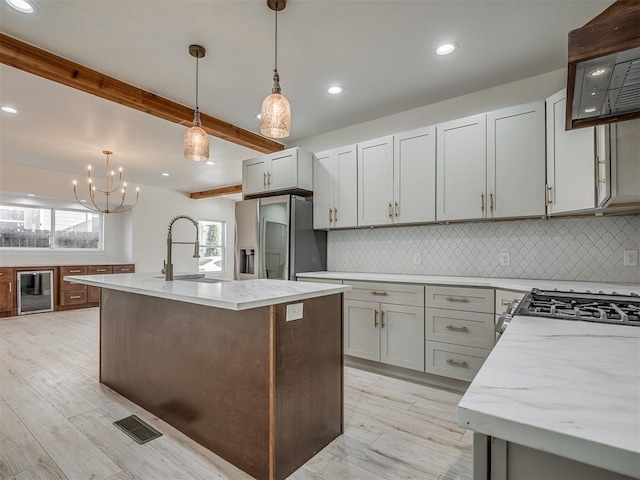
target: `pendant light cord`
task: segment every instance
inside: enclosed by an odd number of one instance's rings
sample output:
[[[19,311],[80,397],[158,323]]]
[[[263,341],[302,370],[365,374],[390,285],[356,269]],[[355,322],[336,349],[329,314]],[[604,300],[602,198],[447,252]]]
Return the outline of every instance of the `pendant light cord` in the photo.
[[[278,8],[278,2],[276,2],[275,11],[275,67],[274,72],[278,73],[277,72],[278,46],[278,26],[277,22]]]
[[[200,54],[196,55],[196,90],[195,88],[196,98],[195,102],[196,106],[196,112],[200,111],[199,110],[198,105],[198,82],[199,72],[198,68],[199,60],[199,55]]]

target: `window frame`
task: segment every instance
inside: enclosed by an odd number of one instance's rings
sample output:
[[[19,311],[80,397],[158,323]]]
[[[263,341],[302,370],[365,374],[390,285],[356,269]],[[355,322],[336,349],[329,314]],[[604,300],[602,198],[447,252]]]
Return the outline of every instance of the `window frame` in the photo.
[[[55,252],[59,253],[64,252],[72,252],[101,253],[105,251],[105,214],[91,211],[71,208],[58,207],[54,207],[43,205],[26,205],[17,203],[5,202],[1,202],[0,208],[5,207],[44,210],[49,210],[51,219],[49,237],[49,247],[19,247],[12,246],[10,247],[0,246],[0,251],[25,252]],[[98,215],[100,224],[99,231],[98,246],[95,248],[81,248],[75,247],[73,248],[55,247],[56,237],[56,211],[77,212]]]
[[[221,253],[220,257],[221,257],[220,271],[200,271],[200,273],[204,273],[223,274],[227,273],[227,263],[226,259],[227,249],[227,222],[223,220],[214,220],[198,219],[198,224],[199,232],[202,232],[203,224],[210,224],[215,223],[221,225],[220,245],[208,244],[199,244],[200,249],[213,248],[219,248]],[[202,258],[212,258],[210,257],[199,257]]]

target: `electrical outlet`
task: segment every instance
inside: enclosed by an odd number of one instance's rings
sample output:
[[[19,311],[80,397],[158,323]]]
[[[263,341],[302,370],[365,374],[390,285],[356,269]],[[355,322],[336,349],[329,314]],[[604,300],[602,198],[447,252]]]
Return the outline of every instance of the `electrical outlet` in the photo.
[[[623,265],[626,267],[637,267],[638,265],[638,250],[624,250],[623,257]]]
[[[420,252],[416,252],[415,254],[414,252],[414,257],[413,259],[414,265],[420,265],[421,263],[421,254]]]
[[[287,305],[286,310],[286,321],[298,320],[303,318],[303,303],[298,303],[292,304]]]
[[[510,266],[510,253],[506,252],[502,252],[501,254],[500,252],[499,262],[501,266]]]
[[[347,263],[348,261],[348,254],[346,253],[342,253],[341,260],[342,258],[342,263]]]

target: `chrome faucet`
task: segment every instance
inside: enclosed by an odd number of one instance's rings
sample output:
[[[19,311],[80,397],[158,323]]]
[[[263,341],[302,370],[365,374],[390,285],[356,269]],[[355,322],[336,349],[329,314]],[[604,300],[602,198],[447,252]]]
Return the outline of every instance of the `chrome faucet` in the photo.
[[[186,215],[178,215],[171,220],[168,227],[167,246],[167,259],[164,263],[164,267],[161,271],[165,276],[165,281],[173,281],[172,249],[172,244],[194,244],[194,258],[199,258],[199,229],[197,221]],[[185,219],[192,222],[196,229],[196,233],[195,242],[174,242],[172,239],[172,228],[174,223],[180,219]]]

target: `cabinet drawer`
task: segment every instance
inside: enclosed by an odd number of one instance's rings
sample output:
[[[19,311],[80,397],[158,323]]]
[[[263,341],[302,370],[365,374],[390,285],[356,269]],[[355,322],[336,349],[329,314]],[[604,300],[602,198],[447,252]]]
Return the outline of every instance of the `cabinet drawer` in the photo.
[[[426,341],[426,356],[425,361],[426,365],[425,372],[471,382],[481,367],[491,350],[449,344],[445,343],[430,341]]]
[[[60,305],[74,305],[83,304],[87,303],[87,290],[85,285],[84,290],[80,291],[75,291],[63,292],[61,296],[62,301]]]
[[[522,299],[526,293],[519,291],[507,290],[495,289],[495,314],[500,315],[506,311],[509,307],[511,303],[514,299]]]
[[[494,289],[488,289],[474,288],[439,286],[426,286],[426,306],[430,308],[440,308],[444,309],[488,313],[494,314]]]
[[[109,274],[113,273],[113,267],[110,265],[91,265],[93,266],[88,266],[87,269],[89,275],[94,275]]]
[[[367,282],[349,281],[345,280],[343,284],[352,286],[352,290],[345,292],[344,298],[347,299],[378,302],[414,306],[424,306],[424,287],[420,285],[402,284],[394,284]]]
[[[114,265],[113,268],[113,273],[134,273],[135,271],[135,265],[133,264],[126,264],[122,265]]]
[[[426,340],[432,340],[452,344],[489,349],[493,348],[494,342],[494,314],[450,310],[426,308]]]
[[[86,286],[81,284],[76,283],[72,283],[64,280],[64,276],[75,275],[87,275],[87,266],[65,266],[59,267],[60,283],[60,291],[69,291],[86,290]]]
[[[12,278],[12,268],[0,268],[0,280],[8,280]]]

